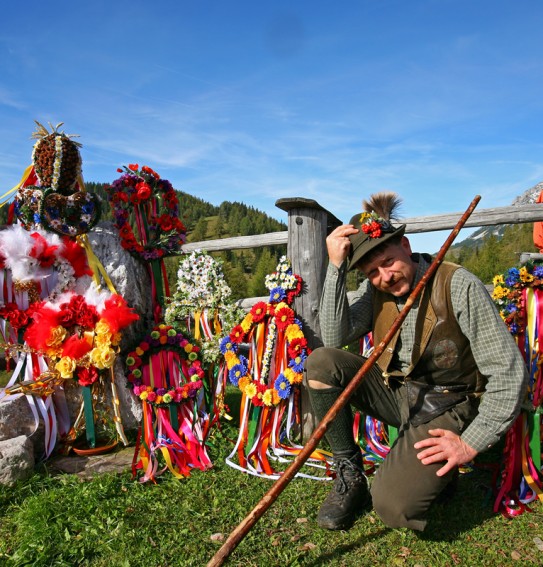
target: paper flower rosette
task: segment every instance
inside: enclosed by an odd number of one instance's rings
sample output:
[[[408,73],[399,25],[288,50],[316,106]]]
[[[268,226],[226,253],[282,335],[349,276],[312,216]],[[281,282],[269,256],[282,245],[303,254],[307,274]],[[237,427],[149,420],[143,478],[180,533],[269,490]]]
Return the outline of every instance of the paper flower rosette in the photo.
[[[529,376],[527,399],[519,416],[506,434],[502,469],[493,511],[499,511],[507,517],[512,517],[520,514],[529,509],[528,504],[536,499],[543,501],[543,485],[541,471],[541,406],[543,399],[543,358],[540,349],[540,342],[543,338],[543,266],[531,261],[519,267],[512,267],[504,273],[496,275],[493,281],[494,287],[492,296],[502,318],[514,337],[527,365]]]
[[[300,276],[292,272],[290,261],[283,255],[275,272],[265,277],[265,283],[270,293],[268,302],[257,302],[238,325],[234,326],[228,336],[221,341],[220,347],[226,361],[226,370],[230,383],[239,388],[242,394],[239,435],[234,449],[226,460],[230,466],[251,474],[275,479],[281,474],[271,462],[288,462],[289,458],[299,453],[303,447],[295,443],[296,429],[300,430],[300,388],[304,363],[310,351],[299,320],[290,305],[302,289],[302,281]],[[316,450],[306,464],[320,468],[326,468],[326,455]],[[301,476],[311,476],[305,473],[297,473]]]
[[[140,481],[153,480],[168,469],[176,478],[188,477],[192,468],[204,470],[212,466],[203,439],[203,433],[197,409],[202,402],[204,373],[199,346],[192,340],[169,325],[159,324],[152,329],[127,356],[126,361],[128,385],[142,404],[143,420],[135,454],[134,476],[137,469],[143,472]]]
[[[205,441],[211,432],[214,425],[219,423],[219,417],[225,413],[224,399],[226,376],[224,372],[224,359],[219,348],[220,341],[225,335],[224,329],[229,329],[245,312],[230,299],[232,293],[224,277],[221,260],[214,258],[204,251],[196,250],[179,261],[176,291],[168,301],[164,316],[165,322],[192,335],[201,349],[201,354],[205,375],[203,388],[204,394],[198,413]]]
[[[54,301],[38,302],[32,306],[32,318],[24,333],[25,343],[32,353],[42,355],[47,367],[47,373],[59,381],[75,379],[82,389],[86,437],[89,448],[95,448],[98,441],[97,434],[97,424],[106,425],[106,408],[100,408],[100,421],[96,420],[98,409],[96,400],[101,397],[96,394],[99,388],[103,396],[105,378],[110,377],[113,399],[117,400],[113,371],[113,367],[121,338],[121,330],[139,318],[120,295],[98,290],[92,284],[83,296],[73,291],[62,294]],[[114,402],[114,415],[110,417],[110,423],[118,436],[126,442],[117,406]],[[79,433],[80,422],[76,422],[64,439],[65,443],[72,444]]]

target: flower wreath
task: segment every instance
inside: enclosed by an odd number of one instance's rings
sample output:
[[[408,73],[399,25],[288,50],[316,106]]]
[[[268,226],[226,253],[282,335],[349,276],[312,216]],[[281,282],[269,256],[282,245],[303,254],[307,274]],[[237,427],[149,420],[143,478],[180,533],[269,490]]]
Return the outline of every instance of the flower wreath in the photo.
[[[148,166],[143,166],[140,171],[138,164],[131,164],[127,167],[120,168],[116,171],[124,173],[107,189],[116,227],[119,231],[122,247],[131,253],[146,260],[156,259],[176,253],[184,242],[186,237],[186,228],[178,217],[178,200],[176,192],[169,181],[160,178],[158,174]],[[135,236],[131,221],[131,217],[137,228],[139,240]],[[129,210],[133,206],[133,216]]]
[[[199,354],[200,348],[171,326],[161,324],[156,326],[152,330],[126,358],[127,374],[127,385],[140,400],[145,401],[159,407],[166,407],[173,403],[178,404],[194,399],[203,385],[204,372],[202,368]],[[180,377],[184,376],[189,381],[183,384],[179,382],[172,376],[168,377],[174,382],[166,387],[155,387],[145,384],[143,368],[151,363],[151,358],[154,354],[165,350],[174,351],[180,355]]]
[[[496,275],[493,279],[493,283],[494,287],[492,297],[499,311],[502,318],[510,331],[513,335],[517,335],[522,331],[526,324],[526,308],[523,293],[524,288],[534,288],[543,289],[543,265],[528,262],[519,268],[510,268],[505,273]]]
[[[265,284],[270,292],[269,302],[257,302],[240,324],[234,327],[228,336],[221,341],[220,348],[226,360],[229,380],[245,394],[255,406],[274,406],[290,396],[293,386],[302,382],[304,363],[310,352],[302,330],[302,325],[289,305],[302,289],[302,281],[300,276],[292,273],[289,260],[284,255],[280,260],[276,271],[265,278]],[[248,359],[239,353],[239,345],[244,342],[250,340],[255,326],[264,321],[266,317],[269,317],[264,352],[262,356],[259,379],[252,380]],[[280,372],[271,385],[267,384],[274,348],[280,330],[284,334],[287,357],[286,367]]]

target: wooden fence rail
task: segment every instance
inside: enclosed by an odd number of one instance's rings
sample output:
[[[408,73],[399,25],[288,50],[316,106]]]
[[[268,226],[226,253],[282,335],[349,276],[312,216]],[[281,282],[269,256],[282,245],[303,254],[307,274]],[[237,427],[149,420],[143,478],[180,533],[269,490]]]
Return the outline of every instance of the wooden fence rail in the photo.
[[[465,228],[487,226],[503,224],[520,224],[543,220],[543,204],[533,204],[529,205],[515,206],[476,210],[466,224]],[[181,251],[188,253],[198,249],[204,249],[209,252],[280,245],[288,243],[288,230],[265,234],[217,239],[184,244]],[[462,213],[455,213],[402,219],[401,223],[406,224],[406,233],[421,233],[452,229]],[[306,204],[309,208],[311,202],[319,208],[321,207],[315,201],[294,198],[293,200],[302,203],[306,200]],[[285,208],[280,205],[291,199],[281,199],[276,203],[279,208]],[[336,226],[342,223],[338,219]]]

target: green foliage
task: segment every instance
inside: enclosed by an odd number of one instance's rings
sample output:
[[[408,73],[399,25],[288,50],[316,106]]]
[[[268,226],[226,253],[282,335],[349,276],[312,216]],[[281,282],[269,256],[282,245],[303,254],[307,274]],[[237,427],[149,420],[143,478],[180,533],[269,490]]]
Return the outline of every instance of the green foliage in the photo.
[[[486,284],[491,285],[494,275],[505,272],[508,268],[519,265],[519,257],[522,252],[537,252],[533,240],[533,223],[515,225],[509,225],[505,228],[503,236],[500,240],[493,235],[485,239],[477,246],[469,248],[465,247],[458,247],[448,253],[446,259],[460,264],[473,273]]]

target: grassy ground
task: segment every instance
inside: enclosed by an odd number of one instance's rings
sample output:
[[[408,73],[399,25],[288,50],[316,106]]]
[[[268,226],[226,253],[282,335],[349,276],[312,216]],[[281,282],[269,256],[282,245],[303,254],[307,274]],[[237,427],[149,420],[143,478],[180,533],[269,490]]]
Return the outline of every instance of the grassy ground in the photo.
[[[208,472],[194,471],[190,478],[179,481],[166,474],[157,484],[141,484],[132,480],[130,473],[100,475],[87,482],[70,475],[53,475],[46,464],[40,466],[32,478],[11,488],[0,487],[0,565],[128,567],[204,566],[218,550],[222,542],[252,509],[271,486],[271,482],[240,473],[225,464],[224,458],[232,449],[226,436],[235,437],[235,430],[225,425],[224,434],[217,432],[212,440],[211,453],[215,467]],[[349,532],[329,532],[318,528],[315,521],[318,507],[330,487],[329,483],[295,478],[233,552],[226,565],[232,566],[359,566],[404,565],[424,567],[464,565],[468,566],[543,565],[543,552],[536,548],[534,537],[543,538],[543,511],[540,503],[534,503],[533,510],[512,520],[492,514],[491,474],[487,468],[476,468],[473,473],[461,476],[457,494],[449,503],[435,506],[431,511],[430,526],[424,534],[386,528],[372,512],[360,518]]]

